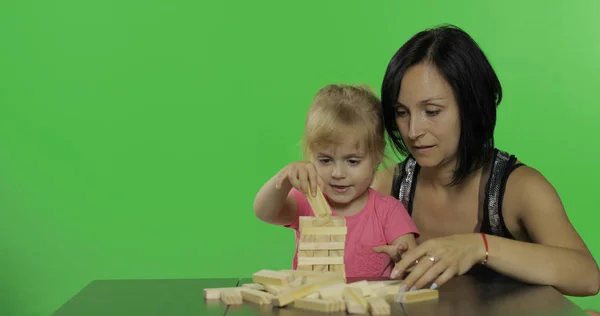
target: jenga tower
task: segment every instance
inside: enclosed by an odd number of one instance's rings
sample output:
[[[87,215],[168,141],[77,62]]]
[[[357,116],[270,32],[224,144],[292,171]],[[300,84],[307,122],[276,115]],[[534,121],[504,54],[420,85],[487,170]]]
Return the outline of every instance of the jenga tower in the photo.
[[[309,196],[309,202],[316,216],[302,216],[299,223],[300,237],[298,253],[298,270],[327,271],[345,272],[344,257],[345,242],[347,231],[345,219],[343,217],[333,216],[330,208],[320,188],[318,188],[316,197]]]

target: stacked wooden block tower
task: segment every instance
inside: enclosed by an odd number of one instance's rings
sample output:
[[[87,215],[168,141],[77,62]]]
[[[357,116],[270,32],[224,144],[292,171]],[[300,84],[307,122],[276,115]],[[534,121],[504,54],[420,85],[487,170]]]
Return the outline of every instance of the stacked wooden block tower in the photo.
[[[347,230],[345,219],[339,216],[332,216],[332,211],[320,188],[317,188],[317,197],[309,196],[308,200],[316,216],[304,216],[300,217],[299,226],[300,236],[298,248],[298,270],[324,271],[340,272],[345,275],[344,253]]]

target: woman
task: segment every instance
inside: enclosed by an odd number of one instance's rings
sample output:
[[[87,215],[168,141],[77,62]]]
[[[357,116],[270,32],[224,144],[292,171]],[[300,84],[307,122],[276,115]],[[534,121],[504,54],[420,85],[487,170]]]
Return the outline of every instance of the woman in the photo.
[[[403,282],[403,289],[437,288],[454,276],[468,273],[485,277],[502,275],[528,283],[551,285],[567,296],[589,296],[597,294],[600,286],[600,272],[597,264],[584,243],[569,221],[555,189],[537,170],[522,163],[512,155],[495,148],[493,135],[496,119],[496,108],[502,98],[501,84],[484,54],[468,34],[455,26],[443,26],[418,33],[399,49],[390,61],[383,81],[381,94],[385,126],[394,148],[407,158],[398,164],[379,171],[372,187],[383,194],[392,195],[404,203],[420,231],[418,246],[405,252],[393,272],[393,277],[397,278],[413,266]]]

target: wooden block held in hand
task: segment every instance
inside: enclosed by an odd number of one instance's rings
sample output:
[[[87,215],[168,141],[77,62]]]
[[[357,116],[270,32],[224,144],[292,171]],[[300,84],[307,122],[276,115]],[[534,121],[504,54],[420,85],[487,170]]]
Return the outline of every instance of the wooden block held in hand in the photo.
[[[327,217],[331,217],[332,213],[331,209],[320,187],[318,185],[317,188],[316,197],[313,197],[311,193],[308,196],[308,200],[311,207],[316,217],[322,218]]]

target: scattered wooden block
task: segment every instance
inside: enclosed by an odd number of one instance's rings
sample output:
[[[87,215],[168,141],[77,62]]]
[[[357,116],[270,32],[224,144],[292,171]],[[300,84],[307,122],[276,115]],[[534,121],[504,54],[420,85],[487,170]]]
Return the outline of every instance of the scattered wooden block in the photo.
[[[362,297],[363,296],[367,297],[372,295],[373,294],[373,290],[372,289],[369,285],[368,281],[364,280],[363,281],[353,282],[355,283],[350,283],[349,286],[352,287],[360,289],[362,293]]]
[[[224,290],[229,290],[238,291],[241,289],[237,287],[230,287],[228,288],[206,288],[203,290],[204,294],[204,298],[208,300],[216,299],[220,299],[221,297],[221,292]]]
[[[383,296],[383,297],[392,295],[392,296],[398,293],[400,289],[400,284],[395,284],[397,285],[385,285],[381,287],[377,288],[373,290],[373,296]]]
[[[294,279],[293,275],[278,271],[268,270],[260,270],[252,275],[253,282],[263,284],[267,284],[279,286],[288,286]]]
[[[380,297],[369,297],[371,298],[367,298],[367,300],[369,307],[369,312],[373,315],[391,315],[391,307],[389,303],[384,299]]]
[[[246,284],[242,284],[242,287],[254,289],[261,291],[264,291],[265,289],[265,288],[262,284],[256,283],[250,283]]]
[[[339,310],[339,305],[336,301],[332,301],[315,298],[301,298],[303,299],[298,299],[294,301],[293,306],[299,309],[322,312],[333,312]]]
[[[243,303],[243,298],[239,290],[227,289],[223,289],[225,290],[221,290],[220,297],[223,302],[228,305],[238,305]]]
[[[277,295],[287,290],[290,287],[279,286],[267,284],[265,284],[264,287],[265,291],[273,295]]]
[[[395,302],[404,303],[411,303],[424,301],[429,300],[435,300],[439,298],[438,290],[422,289],[418,290],[403,292],[399,292],[395,294],[394,299]]]
[[[341,312],[352,314],[391,315],[391,303],[411,303],[438,299],[439,291],[426,289],[398,293],[401,284],[401,280],[371,281],[359,281],[347,284],[345,273],[328,271],[276,270],[261,270],[253,274],[253,283],[242,284],[238,287],[210,288],[203,289],[205,299],[219,299],[227,305],[237,305],[247,302],[263,306],[270,309],[274,307],[283,307],[282,311],[289,310],[284,308],[291,305],[295,308],[315,312]]]
[[[303,298],[318,291],[322,286],[326,286],[330,284],[339,282],[339,278],[335,276],[332,277],[324,278],[321,280],[309,283],[295,288],[291,288],[284,292],[277,295],[274,299],[274,304],[280,307],[285,306],[289,304],[297,299]]]
[[[319,291],[319,297],[323,299],[343,299],[343,292],[348,285],[344,282],[340,282],[328,286],[322,287]]]
[[[240,292],[241,295],[244,301],[245,300],[259,305],[270,304],[271,304],[273,297],[273,295],[269,293],[249,288],[243,288]]]
[[[354,287],[346,287],[344,290],[343,295],[346,306],[347,312],[351,314],[366,314],[368,310],[368,303],[366,299],[362,294],[361,289]]]

